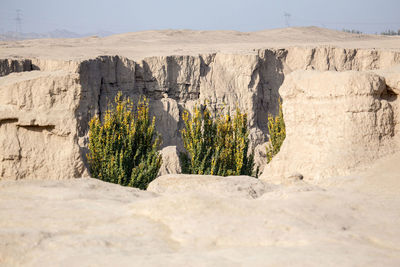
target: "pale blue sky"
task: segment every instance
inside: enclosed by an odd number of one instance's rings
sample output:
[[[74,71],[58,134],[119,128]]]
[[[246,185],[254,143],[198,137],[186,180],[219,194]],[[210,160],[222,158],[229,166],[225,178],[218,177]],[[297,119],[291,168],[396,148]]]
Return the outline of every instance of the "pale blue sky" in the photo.
[[[116,0],[112,1],[98,0],[66,0],[62,1],[50,0],[0,0],[0,33],[16,30],[16,9],[22,9],[22,32],[46,32],[58,29],[64,29],[79,33],[95,32],[100,30],[111,31],[116,33],[156,29],[169,29],[228,30],[251,31],[285,27],[284,11],[291,14],[289,22],[291,26],[317,26],[335,29],[355,29],[370,33],[380,32],[389,29],[396,30],[400,29],[400,0],[298,0],[276,0],[272,1],[262,0],[160,0]]]

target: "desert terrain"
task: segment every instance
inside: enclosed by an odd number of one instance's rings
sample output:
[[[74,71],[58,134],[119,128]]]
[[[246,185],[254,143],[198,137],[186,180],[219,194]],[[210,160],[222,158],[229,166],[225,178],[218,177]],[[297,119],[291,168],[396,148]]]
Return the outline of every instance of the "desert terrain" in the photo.
[[[36,58],[77,60],[106,55],[118,55],[134,60],[139,60],[147,57],[179,55],[194,55],[212,53],[242,53],[247,54],[265,48],[311,47],[320,46],[334,46],[344,48],[362,48],[400,50],[398,37],[360,34],[354,34],[315,27],[299,27],[251,32],[225,31],[166,30],[137,32],[114,35],[102,38],[95,36],[84,38],[58,39],[42,39],[7,42],[0,42],[0,58]]]
[[[49,39],[0,42],[0,265],[9,266],[161,266],[382,266],[399,266],[400,262],[400,108],[400,37],[353,34],[313,27],[268,30],[256,32],[171,30],[128,33],[101,38]],[[164,161],[159,178],[153,181],[146,191],[106,183],[89,177],[85,160],[88,136],[88,122],[93,115],[102,115],[108,102],[119,90],[134,99],[146,94],[150,102],[150,113],[156,117],[156,127],[163,137],[162,153]],[[179,175],[180,168],[177,153],[183,149],[179,131],[182,127],[181,112],[206,99],[216,113],[224,107],[239,107],[248,114],[252,146],[256,152],[256,162],[263,172],[259,179],[245,176],[233,177]],[[277,114],[278,99],[282,99],[287,135],[280,152],[270,163],[266,164],[265,146],[268,140],[267,114]]]

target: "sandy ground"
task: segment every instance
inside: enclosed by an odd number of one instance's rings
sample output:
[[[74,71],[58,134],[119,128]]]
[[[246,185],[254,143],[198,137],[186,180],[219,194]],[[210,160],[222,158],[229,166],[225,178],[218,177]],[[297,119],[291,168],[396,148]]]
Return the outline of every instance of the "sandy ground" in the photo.
[[[292,46],[310,46],[325,45],[349,48],[374,48],[400,50],[400,37],[396,36],[362,35],[342,32],[314,27],[300,27],[296,28],[277,29],[254,32],[171,30],[134,32],[101,38],[97,37],[92,37],[72,39],[42,39],[6,42],[0,42],[0,58],[35,58],[54,59],[75,60],[95,57],[99,55],[118,55],[137,60],[150,56],[173,55],[193,55],[216,52],[233,53],[250,53],[261,48],[286,48]]]
[[[400,266],[400,260],[400,153],[379,161],[366,172],[344,177],[336,177],[323,184],[313,185],[297,183],[287,186],[266,185],[267,192],[255,199],[233,197],[222,192],[218,195],[204,193],[195,194],[195,190],[176,194],[157,194],[105,183],[94,179],[81,179],[62,181],[40,180],[0,181],[0,266],[161,266],[284,266]]]

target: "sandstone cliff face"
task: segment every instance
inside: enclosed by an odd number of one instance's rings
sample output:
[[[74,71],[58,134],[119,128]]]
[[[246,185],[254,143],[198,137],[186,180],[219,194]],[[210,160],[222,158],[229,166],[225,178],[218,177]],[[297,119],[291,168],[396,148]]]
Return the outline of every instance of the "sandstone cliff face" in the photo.
[[[376,137],[381,140],[367,147],[371,154],[381,155],[381,143],[391,151],[397,149],[390,141],[396,134],[397,113],[398,71],[392,71],[387,81],[379,76],[366,73],[340,74],[349,70],[363,71],[388,69],[400,63],[400,53],[395,51],[364,49],[346,49],[327,46],[312,48],[267,49],[237,54],[214,53],[195,56],[168,56],[152,57],[137,61],[117,56],[103,56],[92,59],[71,61],[36,59],[20,60],[18,64],[1,64],[0,83],[0,140],[2,149],[0,153],[0,178],[48,177],[57,178],[79,177],[85,174],[84,162],[87,143],[88,122],[92,116],[103,114],[109,101],[120,91],[136,100],[143,95],[150,99],[151,113],[157,117],[156,126],[163,137],[163,147],[176,146],[182,150],[179,130],[182,126],[180,115],[184,109],[191,109],[195,103],[208,101],[214,112],[232,109],[237,105],[248,113],[253,145],[261,147],[267,139],[267,113],[276,114],[278,100],[280,93],[285,104],[285,118],[288,122],[288,132],[287,143],[293,142],[297,144],[304,134],[322,142],[322,136],[333,130],[337,133],[331,142],[339,142],[337,153],[349,143],[358,140],[359,136],[352,133],[352,129],[362,127],[373,127],[362,141],[369,142]],[[337,131],[335,127],[341,120],[333,116],[337,110],[346,113],[347,126]],[[304,124],[296,137],[291,131],[298,127],[301,117],[303,123],[310,123],[308,129]],[[315,148],[326,152],[335,144],[320,146],[315,142]],[[368,156],[351,164],[345,168],[373,159]],[[276,171],[265,170],[264,175],[281,173],[280,167],[276,167]],[[297,70],[309,70],[309,72],[289,74]],[[318,92],[315,82],[326,90]],[[257,161],[263,166],[262,153],[257,153],[261,155]],[[363,153],[363,148],[356,148],[357,153]],[[321,130],[320,123],[329,127]],[[333,163],[327,157],[324,162],[331,162],[333,168]],[[387,85],[397,89],[387,90]],[[327,75],[318,71],[330,71]],[[280,89],[284,79],[286,85]],[[286,143],[281,151],[289,147]],[[298,79],[302,84],[296,85]],[[360,76],[362,81],[356,82]]]

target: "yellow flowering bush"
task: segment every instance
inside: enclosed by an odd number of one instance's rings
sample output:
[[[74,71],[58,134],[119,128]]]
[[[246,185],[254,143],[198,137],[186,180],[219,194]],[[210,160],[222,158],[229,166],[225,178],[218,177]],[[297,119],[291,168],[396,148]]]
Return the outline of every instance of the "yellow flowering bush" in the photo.
[[[195,105],[191,117],[188,111],[184,111],[182,118],[184,123],[185,127],[181,132],[184,145],[187,153],[180,153],[180,159],[183,173],[227,176],[232,175],[258,175],[258,170],[254,171],[254,150],[249,154],[249,132],[247,124],[247,114],[242,112],[237,108],[234,116],[228,115],[220,115],[213,119],[206,105],[202,109]]]
[[[139,101],[135,113],[133,104],[129,98],[123,98],[120,91],[115,98],[115,105],[109,105],[102,122],[98,116],[93,117],[89,124],[89,153],[87,156],[90,171],[92,176],[101,180],[127,186],[136,187],[142,189],[146,189],[148,184],[156,178],[162,162],[161,156],[158,150],[160,139],[155,130],[155,118],[149,120],[149,111],[148,102],[145,98]]]
[[[286,136],[285,124],[283,116],[282,108],[282,104],[279,100],[279,111],[278,115],[274,118],[272,115],[268,114],[268,126],[270,138],[269,137],[269,142],[266,149],[267,155],[267,163],[269,163],[272,159],[280,150],[282,144]]]

